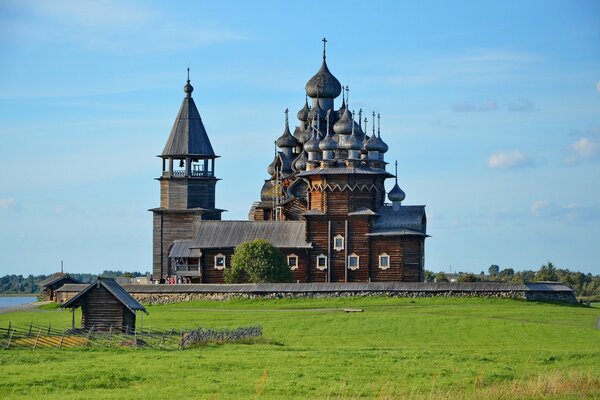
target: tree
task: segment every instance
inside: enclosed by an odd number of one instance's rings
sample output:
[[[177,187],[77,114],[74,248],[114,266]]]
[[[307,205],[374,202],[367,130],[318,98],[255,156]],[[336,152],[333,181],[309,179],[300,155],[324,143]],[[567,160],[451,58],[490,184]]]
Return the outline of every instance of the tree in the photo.
[[[459,282],[476,282],[480,280],[477,276],[472,273],[464,273],[466,274],[461,274],[457,277],[456,281]]]
[[[498,275],[503,278],[509,278],[514,276],[515,274],[515,272],[513,268],[507,268],[502,270],[501,270]]]
[[[539,271],[535,274],[535,278],[533,278],[537,281],[559,281],[558,276],[556,270],[556,269],[552,263],[553,262],[549,262],[545,265],[542,265]]]
[[[438,272],[435,276],[435,281],[438,282],[448,282],[448,279],[445,273],[443,272]]]
[[[261,239],[256,240],[243,243],[236,247],[232,258],[231,267],[227,268],[224,273],[224,279],[226,283],[251,283],[274,282],[290,282],[292,279],[292,273],[282,253],[275,247],[265,240]]]
[[[424,278],[425,282],[433,282],[435,278],[435,274],[432,272],[428,270],[425,270],[424,274]]]
[[[489,274],[493,276],[496,276],[498,273],[500,269],[498,265],[492,264],[488,269]]]

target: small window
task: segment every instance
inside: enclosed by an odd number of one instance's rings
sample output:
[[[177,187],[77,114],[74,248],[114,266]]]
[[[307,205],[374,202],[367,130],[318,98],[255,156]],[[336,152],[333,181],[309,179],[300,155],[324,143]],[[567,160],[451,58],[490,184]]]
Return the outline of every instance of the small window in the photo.
[[[298,269],[298,256],[294,254],[291,254],[287,256],[287,263],[291,270],[295,270]]]
[[[384,270],[389,268],[390,266],[390,256],[385,253],[379,255],[379,268]]]
[[[327,256],[323,255],[325,254],[320,254],[322,255],[317,256],[317,269],[322,270],[328,269],[327,268]]]
[[[214,261],[215,269],[223,270],[226,266],[226,259],[225,255],[221,254],[219,254],[214,257]]]
[[[355,270],[359,268],[359,256],[355,254],[353,254],[348,257],[348,268],[352,270]]]
[[[344,249],[344,237],[338,234],[334,238],[334,248],[336,251],[340,251]]]

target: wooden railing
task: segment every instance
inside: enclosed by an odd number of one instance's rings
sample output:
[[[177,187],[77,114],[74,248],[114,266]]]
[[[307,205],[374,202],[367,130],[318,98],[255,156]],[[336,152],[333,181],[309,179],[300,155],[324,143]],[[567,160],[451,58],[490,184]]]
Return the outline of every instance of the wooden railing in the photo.
[[[199,265],[195,264],[197,265],[177,265],[176,267],[176,271],[181,272],[195,271],[199,271]]]
[[[166,177],[172,176],[175,177],[182,177],[186,176],[186,171],[184,170],[175,170],[170,173],[168,172],[170,171],[163,171],[162,177]],[[210,177],[214,176],[213,171],[191,171],[189,176],[194,177]]]

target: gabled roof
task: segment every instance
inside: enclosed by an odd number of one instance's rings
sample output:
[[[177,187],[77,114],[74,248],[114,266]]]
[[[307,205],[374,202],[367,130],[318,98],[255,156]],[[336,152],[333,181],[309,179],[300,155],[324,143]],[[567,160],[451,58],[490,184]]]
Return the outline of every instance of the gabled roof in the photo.
[[[210,157],[216,157],[207,133],[192,97],[185,97],[183,101],[162,154],[163,157],[168,156],[175,156],[196,155]]]
[[[64,308],[80,306],[86,293],[96,286],[102,286],[106,289],[120,302],[131,311],[141,310],[147,313],[146,309],[136,300],[120,285],[113,279],[111,278],[98,277],[95,281],[82,290],[76,295],[61,306]]]
[[[311,248],[311,243],[306,243],[305,234],[305,223],[302,221],[200,221],[198,230],[190,247],[202,249],[213,248],[230,248],[235,247],[244,242],[259,239],[264,239],[276,247],[281,248]]]
[[[71,280],[73,284],[74,283],[79,283],[79,281],[66,273],[58,272],[43,280],[37,283],[37,286],[42,287],[47,287],[52,285],[64,279]]]

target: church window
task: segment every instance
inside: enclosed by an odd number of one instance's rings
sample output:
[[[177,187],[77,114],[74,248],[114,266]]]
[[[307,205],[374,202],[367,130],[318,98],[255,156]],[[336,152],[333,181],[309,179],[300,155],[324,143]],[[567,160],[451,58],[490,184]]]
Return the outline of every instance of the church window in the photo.
[[[295,270],[298,269],[298,256],[294,254],[289,254],[287,257],[287,263],[291,270]]]
[[[355,270],[359,268],[359,256],[353,253],[348,258],[348,268],[352,270]]]
[[[344,238],[343,236],[338,234],[334,238],[334,248],[336,251],[340,251],[344,249]]]
[[[320,254],[322,255],[317,256],[317,269],[322,270],[328,269],[327,268],[327,256],[323,255],[325,254]]]
[[[219,254],[214,257],[214,263],[215,269],[223,270],[226,266],[226,259],[225,255],[221,254]]]
[[[383,253],[379,255],[379,268],[384,270],[389,268],[390,266],[390,258],[388,254],[384,253]]]

